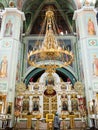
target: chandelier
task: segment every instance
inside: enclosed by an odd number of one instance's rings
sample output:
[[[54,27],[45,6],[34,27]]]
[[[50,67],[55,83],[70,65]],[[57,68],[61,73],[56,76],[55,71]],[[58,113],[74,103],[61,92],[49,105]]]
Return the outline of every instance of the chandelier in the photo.
[[[47,70],[45,71],[51,72],[55,71],[56,68],[58,68],[70,65],[71,64],[73,60],[73,56],[72,52],[67,50],[64,45],[66,44],[62,42],[57,40],[56,35],[57,37],[57,32],[56,21],[54,17],[54,12],[52,10],[48,10],[45,15],[45,18],[42,26],[41,33],[44,29],[45,33],[45,36],[43,41],[40,41],[40,40],[36,42],[35,46],[28,54],[28,61],[29,65],[40,68],[43,68]]]

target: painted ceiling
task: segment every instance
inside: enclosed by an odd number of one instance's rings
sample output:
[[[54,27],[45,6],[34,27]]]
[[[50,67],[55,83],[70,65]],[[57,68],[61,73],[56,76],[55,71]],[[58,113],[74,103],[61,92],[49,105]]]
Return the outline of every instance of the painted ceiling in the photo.
[[[73,18],[74,10],[75,10],[81,6],[79,2],[79,0],[12,0],[14,3],[17,8],[25,13],[26,20],[24,24],[24,31],[27,35],[32,34],[38,34],[40,32],[40,28],[42,24],[43,18],[44,20],[46,10],[51,6],[54,8],[54,11],[57,23],[60,29],[64,31],[64,32],[66,31],[71,34],[71,33],[75,32],[75,24],[73,20]],[[0,0],[0,8],[2,9],[6,7],[9,7],[9,3],[11,0]],[[95,6],[98,7],[98,0],[97,1]]]

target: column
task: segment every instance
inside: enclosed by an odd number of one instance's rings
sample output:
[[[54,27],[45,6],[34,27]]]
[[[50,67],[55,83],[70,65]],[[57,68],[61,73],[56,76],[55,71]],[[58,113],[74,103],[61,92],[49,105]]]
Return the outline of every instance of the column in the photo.
[[[57,95],[57,99],[58,103],[57,104],[57,109],[60,116],[61,113],[62,106],[61,99],[61,94],[58,93]]]
[[[14,106],[15,88],[15,84],[17,80],[17,76],[19,78],[17,74],[20,70],[20,68],[18,68],[19,63],[20,65],[20,60],[21,56],[20,55],[21,45],[20,40],[20,36],[22,32],[22,24],[24,19],[25,21],[24,13],[23,13],[15,8],[5,8],[5,9],[2,16],[1,34],[0,39],[1,37],[0,44],[0,58],[2,62],[0,62],[1,70],[0,70],[2,73],[0,75],[0,91],[3,92],[7,93],[7,102],[8,102],[12,103],[11,114],[13,117],[14,113]]]
[[[33,107],[32,101],[32,97],[34,96],[29,96],[29,100],[30,98],[29,103],[29,112],[32,112],[32,105]]]
[[[41,93],[39,103],[39,110],[41,115],[43,115],[43,95]],[[41,118],[43,118],[42,116]]]
[[[80,68],[81,78],[85,88],[86,100],[87,103],[85,104],[88,104],[88,102],[92,101],[92,100],[94,96],[94,91],[98,91],[98,69],[96,65],[98,65],[98,29],[96,15],[97,11],[94,8],[93,1],[90,3],[85,1],[84,6],[80,9],[79,9],[74,12],[74,16],[73,18],[76,22],[76,27],[78,39],[78,44],[77,42],[79,49],[79,56]]]
[[[68,111],[71,112],[72,111],[71,104],[71,95],[67,95],[68,101]]]
[[[23,100],[23,96],[20,96],[21,101],[20,104],[21,108],[21,112],[22,112],[22,108]]]

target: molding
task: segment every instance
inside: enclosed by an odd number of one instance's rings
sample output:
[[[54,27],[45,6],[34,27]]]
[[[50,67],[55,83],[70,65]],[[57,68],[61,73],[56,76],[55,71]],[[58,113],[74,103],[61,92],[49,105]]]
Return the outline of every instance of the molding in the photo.
[[[8,13],[16,13],[17,15],[17,13],[21,15],[23,22],[25,20],[25,16],[23,12],[20,11],[16,8],[5,8],[5,9],[2,13],[3,16],[7,14]]]

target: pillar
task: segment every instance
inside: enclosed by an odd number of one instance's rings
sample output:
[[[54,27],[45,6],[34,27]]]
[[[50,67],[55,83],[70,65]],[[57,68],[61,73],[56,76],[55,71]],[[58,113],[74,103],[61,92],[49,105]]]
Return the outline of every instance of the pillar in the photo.
[[[20,39],[22,31],[23,24],[22,26],[23,20],[25,20],[24,13],[23,13],[16,8],[12,8],[13,7],[9,8],[5,8],[5,9],[2,14],[3,14],[2,17],[1,34],[0,37],[0,63],[1,69],[0,71],[3,73],[0,73],[0,92],[5,93],[6,93],[7,97],[7,104],[8,102],[12,103],[12,108],[11,115],[13,118],[14,114],[14,105],[15,89],[15,85],[17,78],[17,68],[19,72],[19,70],[18,66],[19,66],[20,53],[21,47]]]
[[[80,68],[81,78],[85,88],[86,100],[87,104],[87,106],[89,101],[93,101],[92,100],[94,96],[94,91],[98,91],[98,66],[97,68],[98,62],[98,29],[96,15],[97,12],[96,11],[94,8],[94,5],[89,5],[91,4],[86,5],[86,3],[82,8],[75,11],[74,14],[73,19],[74,19],[76,23],[76,27],[78,40],[79,54],[79,58]]]
[[[68,101],[68,111],[71,112],[72,111],[71,102],[71,95],[67,95]]]
[[[30,98],[29,103],[29,112],[32,112],[33,103],[32,102],[32,97],[34,96],[29,96],[29,100]]]

